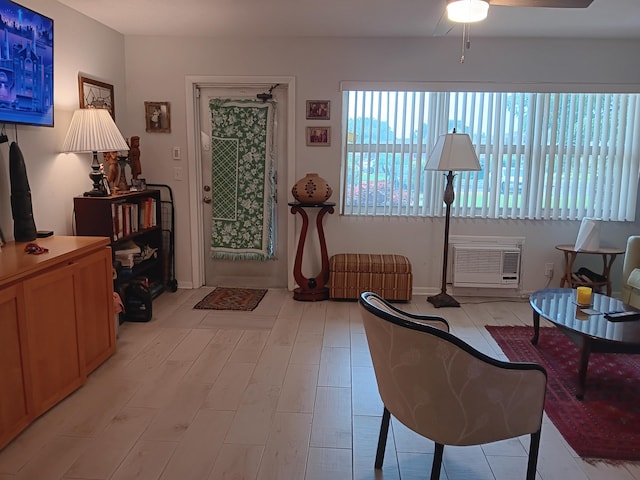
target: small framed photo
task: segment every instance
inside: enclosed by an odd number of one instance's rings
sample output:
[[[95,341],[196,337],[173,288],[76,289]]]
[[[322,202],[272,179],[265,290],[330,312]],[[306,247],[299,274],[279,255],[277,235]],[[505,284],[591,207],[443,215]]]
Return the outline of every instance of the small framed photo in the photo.
[[[306,119],[325,120],[330,120],[330,100],[306,100]]]
[[[114,94],[114,89],[113,85],[84,76],[80,74],[78,77],[79,95],[79,104],[80,108],[96,108],[107,109],[115,121]]]
[[[112,193],[111,190],[109,183],[106,176],[103,176],[102,181],[102,189],[105,191],[107,196],[111,196]]]
[[[306,142],[307,146],[329,146],[331,143],[331,127],[322,127],[312,126],[310,127],[306,127]]]
[[[144,102],[145,106],[146,131],[156,133],[170,133],[171,129],[170,118],[170,106],[169,102]]]

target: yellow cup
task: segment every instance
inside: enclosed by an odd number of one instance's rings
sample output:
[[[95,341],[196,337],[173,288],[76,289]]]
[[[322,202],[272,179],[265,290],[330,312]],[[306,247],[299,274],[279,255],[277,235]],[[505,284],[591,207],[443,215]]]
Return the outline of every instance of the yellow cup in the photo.
[[[579,286],[581,287],[577,287],[577,303],[581,305],[590,305],[591,303],[592,292],[592,288],[583,286]]]

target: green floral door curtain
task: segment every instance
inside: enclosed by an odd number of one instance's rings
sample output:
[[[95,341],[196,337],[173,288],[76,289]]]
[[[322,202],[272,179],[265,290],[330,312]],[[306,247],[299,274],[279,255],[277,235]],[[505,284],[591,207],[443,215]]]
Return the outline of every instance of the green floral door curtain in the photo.
[[[212,215],[211,254],[213,258],[237,260],[266,260],[274,256],[275,246],[275,176],[273,156],[274,120],[275,103],[250,100],[214,99],[210,101],[212,133],[211,147],[212,159]]]

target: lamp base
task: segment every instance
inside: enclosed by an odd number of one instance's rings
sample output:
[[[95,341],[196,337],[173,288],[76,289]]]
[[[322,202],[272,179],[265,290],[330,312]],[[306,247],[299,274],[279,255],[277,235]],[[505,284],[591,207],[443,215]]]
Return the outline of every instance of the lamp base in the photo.
[[[108,196],[107,192],[104,190],[97,189],[99,190],[93,190],[85,192],[84,192],[83,196],[88,197],[101,197]]]
[[[433,304],[436,308],[447,307],[460,307],[459,302],[454,298],[446,293],[442,292],[434,296],[429,296],[427,299],[428,302]]]

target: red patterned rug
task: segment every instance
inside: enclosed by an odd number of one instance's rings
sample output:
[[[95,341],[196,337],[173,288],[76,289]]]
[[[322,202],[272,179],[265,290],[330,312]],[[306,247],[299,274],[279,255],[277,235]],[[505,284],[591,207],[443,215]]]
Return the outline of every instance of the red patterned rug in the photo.
[[[254,310],[267,292],[267,289],[234,288],[224,287],[217,287],[192,308],[197,309],[230,310],[250,311]]]
[[[640,356],[621,354],[591,354],[588,368],[584,400],[580,401],[575,397],[579,356],[577,347],[563,334],[555,328],[541,328],[538,346],[532,345],[533,328],[524,326],[512,327],[486,326],[487,329],[511,361],[530,361],[538,363],[546,368],[548,376],[545,410],[550,419],[573,449],[583,458],[618,460],[640,460]]]

